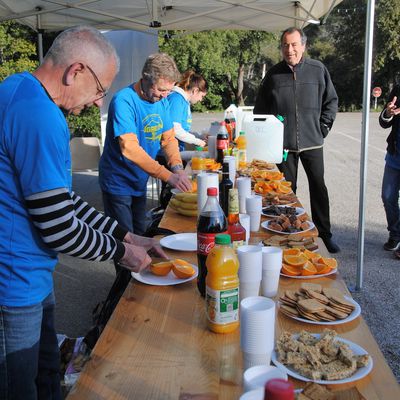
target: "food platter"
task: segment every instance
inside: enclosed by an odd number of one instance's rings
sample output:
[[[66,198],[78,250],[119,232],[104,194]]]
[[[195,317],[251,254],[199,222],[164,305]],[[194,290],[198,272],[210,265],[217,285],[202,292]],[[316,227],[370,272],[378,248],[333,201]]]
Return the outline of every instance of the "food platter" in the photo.
[[[345,299],[353,304],[354,304],[355,308],[352,313],[349,314],[347,318],[342,319],[338,319],[335,321],[315,321],[308,319],[300,317],[290,316],[287,314],[283,314],[289,318],[295,319],[295,320],[310,324],[321,325],[337,325],[346,323],[351,321],[357,318],[361,313],[361,308],[360,306],[355,300],[348,296],[344,296]],[[278,302],[278,308],[280,307],[281,303],[282,302]]]
[[[303,208],[299,207],[295,207],[296,209],[296,216],[300,216],[304,214],[305,214],[305,210]],[[268,212],[264,212],[264,208],[262,211],[262,215],[266,216],[267,217],[277,217],[277,215],[275,214],[268,214]],[[287,208],[291,206],[287,205],[277,205],[274,207],[283,208]],[[265,208],[270,207],[272,206],[266,206],[268,207],[263,207]]]
[[[161,276],[155,275],[148,269],[139,273],[133,272],[131,274],[133,278],[142,283],[150,285],[159,286],[168,286],[181,284],[190,281],[194,279],[198,276],[198,267],[192,264],[190,265],[195,269],[195,273],[191,277],[184,279],[177,278],[171,270],[166,276]]]
[[[260,224],[263,228],[273,232],[286,235],[295,234],[300,234],[311,230],[315,228],[315,226],[313,222],[311,221],[307,221],[307,222],[309,226],[307,229],[296,232],[288,232],[278,231],[274,229],[270,228],[270,224],[274,221],[271,220],[267,220],[269,221],[264,221]]]
[[[293,369],[286,366],[278,361],[278,358],[275,349],[272,353],[271,360],[273,364],[280,368],[292,377],[302,381],[312,381],[319,384],[327,384],[331,385],[336,384],[341,384],[353,382],[363,378],[370,373],[373,367],[373,361],[371,356],[369,357],[369,361],[367,365],[358,369],[351,377],[343,379],[337,380],[314,380],[306,377],[300,374]],[[361,355],[368,354],[366,350],[360,346],[355,343],[348,340],[337,336],[334,340],[346,343],[355,355]],[[320,335],[319,334],[314,334],[313,336],[319,339]],[[300,335],[293,335],[294,338],[296,338]]]
[[[183,251],[197,251],[197,233],[178,233],[180,234],[175,234],[163,237],[160,241],[161,246],[172,250]]]
[[[314,275],[304,275],[306,276],[300,275],[289,275],[283,274],[281,271],[280,275],[288,278],[299,279],[314,279],[328,276],[336,273],[337,272],[337,268],[335,268],[328,272],[329,273]]]

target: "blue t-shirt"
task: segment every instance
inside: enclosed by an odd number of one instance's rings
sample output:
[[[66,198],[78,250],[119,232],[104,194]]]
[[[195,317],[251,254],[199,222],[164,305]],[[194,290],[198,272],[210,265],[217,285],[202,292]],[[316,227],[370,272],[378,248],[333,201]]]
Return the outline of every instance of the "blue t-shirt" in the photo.
[[[57,261],[57,253],[46,246],[32,223],[25,204],[25,198],[30,195],[58,188],[71,188],[71,159],[69,147],[69,132],[64,115],[54,102],[50,99],[38,80],[28,72],[12,75],[0,84],[0,257],[0,304],[8,306],[25,306],[35,304],[41,301],[53,290],[52,273]]]
[[[397,132],[396,135],[396,144],[397,142],[396,148],[396,152],[395,154],[391,154],[387,152],[385,157],[386,163],[391,168],[400,170],[400,124]]]
[[[136,134],[139,144],[149,156],[155,159],[160,148],[161,134],[173,128],[168,111],[168,103],[166,99],[153,103],[141,99],[134,89],[132,84],[115,94],[109,106],[104,149],[99,165],[99,180],[101,188],[104,192],[116,195],[141,196],[146,195],[146,187],[149,176],[144,170],[122,155],[118,137],[124,134],[131,133]]]
[[[192,123],[192,115],[190,106],[190,102],[180,93],[176,91],[172,91],[167,98],[169,102],[170,106],[170,113],[172,122],[180,123],[183,129],[188,132],[190,131]],[[179,140],[179,150],[184,152],[185,148],[185,143]]]

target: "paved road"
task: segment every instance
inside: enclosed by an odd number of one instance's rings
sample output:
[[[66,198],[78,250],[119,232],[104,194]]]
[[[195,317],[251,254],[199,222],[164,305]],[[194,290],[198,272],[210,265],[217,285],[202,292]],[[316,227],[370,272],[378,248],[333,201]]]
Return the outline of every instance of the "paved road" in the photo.
[[[380,193],[384,162],[386,132],[378,126],[378,114],[372,113],[370,117],[370,131],[368,153],[367,185],[365,223],[364,279],[362,291],[352,294],[361,305],[365,318],[398,380],[400,381],[400,336],[398,332],[397,322],[400,317],[400,309],[398,299],[400,299],[400,260],[396,260],[391,253],[383,250],[382,246],[388,237]],[[343,251],[337,255],[340,270],[348,285],[354,285],[356,280],[358,221],[360,167],[361,131],[362,117],[360,113],[340,113],[326,141],[325,152],[325,174],[331,201],[331,217],[333,234]],[[57,330],[72,337],[83,336],[91,326],[91,310],[100,300],[104,299],[113,281],[114,273],[112,265],[108,263],[89,263],[62,256],[55,273],[55,285],[58,304],[57,317]],[[92,204],[102,209],[101,198],[95,173],[74,174],[74,189]],[[210,122],[221,119],[222,114],[194,114],[193,128],[199,130],[209,126]],[[300,171],[298,194],[304,205],[309,210],[307,181],[303,171]]]

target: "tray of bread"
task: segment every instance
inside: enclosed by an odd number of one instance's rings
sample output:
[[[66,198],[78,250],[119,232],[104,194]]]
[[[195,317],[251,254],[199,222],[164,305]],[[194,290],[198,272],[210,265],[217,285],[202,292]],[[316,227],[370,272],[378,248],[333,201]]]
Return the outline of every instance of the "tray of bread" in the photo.
[[[270,220],[262,221],[261,225],[263,228],[273,232],[286,235],[296,233],[302,233],[306,232],[315,228],[314,222],[307,220],[307,216],[304,214],[299,216],[295,215],[286,215],[282,214],[277,217]]]
[[[293,192],[287,193],[281,193],[271,192],[269,193],[264,193],[262,203],[263,207],[266,207],[272,205],[294,205],[299,202],[296,196]]]
[[[275,350],[273,351],[271,359],[276,366],[282,369],[289,375],[297,379],[304,381],[313,381],[319,384],[340,384],[357,381],[369,374],[373,367],[373,361],[371,357],[365,349],[353,342],[338,336],[334,330],[326,329],[320,334],[315,334],[304,330],[297,334],[293,335],[288,332],[283,332],[277,341]]]
[[[291,248],[302,250],[306,249],[312,252],[318,251],[319,249],[318,245],[315,238],[310,236],[307,237],[303,235],[299,234],[284,235],[286,236],[278,235],[273,235],[263,240],[262,243],[265,246],[269,246],[280,247],[285,250],[286,249],[293,249]]]
[[[334,258],[322,257],[319,253],[311,251],[307,249],[295,248],[283,250],[283,260],[282,264],[281,275],[286,277],[298,279],[310,279],[324,277],[333,274],[337,272],[337,260]]]
[[[334,325],[343,324],[351,321],[358,317],[361,313],[361,308],[359,304],[350,297],[343,294],[339,289],[331,288],[325,288],[319,284],[302,282],[298,291],[285,290],[283,295],[280,297],[278,305],[281,312],[290,318],[306,323],[321,325]]]

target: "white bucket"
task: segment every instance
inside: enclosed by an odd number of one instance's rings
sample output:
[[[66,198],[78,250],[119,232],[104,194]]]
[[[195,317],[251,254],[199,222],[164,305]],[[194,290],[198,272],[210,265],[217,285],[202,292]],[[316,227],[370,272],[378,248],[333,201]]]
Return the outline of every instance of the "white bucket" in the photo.
[[[247,142],[247,160],[259,159],[271,163],[281,163],[283,154],[283,138],[284,126],[282,122],[277,119],[274,115],[258,115],[248,114],[244,116],[241,129],[245,131]]]

